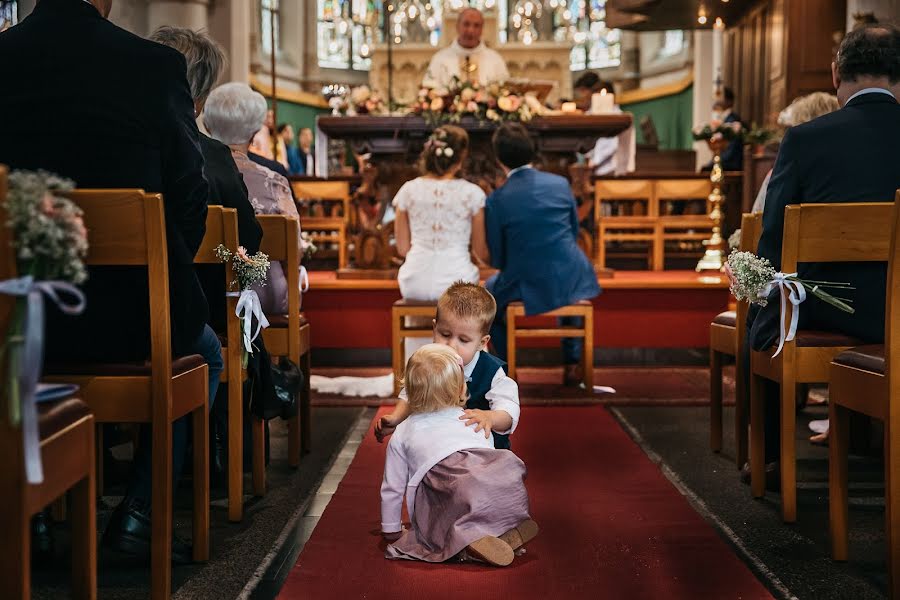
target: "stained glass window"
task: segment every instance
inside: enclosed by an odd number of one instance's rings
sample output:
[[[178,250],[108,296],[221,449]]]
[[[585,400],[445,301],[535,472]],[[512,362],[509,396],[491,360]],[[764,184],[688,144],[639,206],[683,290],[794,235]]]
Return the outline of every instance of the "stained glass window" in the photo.
[[[17,23],[17,2],[14,0],[0,0],[0,32]]]
[[[261,41],[264,54],[272,54],[272,48],[273,36],[276,51],[280,49],[280,0],[261,0]]]
[[[371,55],[374,44],[381,38],[378,34],[383,6],[382,0],[317,0],[317,54],[319,67],[369,71],[371,60]]]
[[[659,52],[659,57],[664,58],[675,56],[683,51],[685,43],[684,30],[669,30],[664,32],[663,44]]]

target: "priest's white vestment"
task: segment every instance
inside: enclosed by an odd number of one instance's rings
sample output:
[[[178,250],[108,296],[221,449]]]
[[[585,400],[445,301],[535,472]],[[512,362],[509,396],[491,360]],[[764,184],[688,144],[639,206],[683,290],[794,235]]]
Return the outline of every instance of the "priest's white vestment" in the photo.
[[[465,70],[468,57],[468,62],[471,80],[484,85],[491,83],[502,83],[510,78],[505,62],[498,52],[485,46],[482,41],[474,48],[468,49],[459,45],[458,41],[454,40],[451,45],[436,52],[431,61],[423,81],[423,86],[430,88],[448,88],[455,76],[461,81],[467,81]]]

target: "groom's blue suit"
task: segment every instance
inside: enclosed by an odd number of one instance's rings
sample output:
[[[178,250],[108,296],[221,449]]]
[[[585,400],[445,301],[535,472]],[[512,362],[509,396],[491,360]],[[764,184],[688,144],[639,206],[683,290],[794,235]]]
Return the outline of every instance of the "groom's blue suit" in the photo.
[[[486,227],[492,265],[501,271],[485,284],[497,300],[498,310],[491,332],[497,356],[506,360],[505,308],[510,302],[523,301],[527,314],[538,314],[597,296],[600,290],[594,269],[577,244],[579,228],[576,205],[567,180],[562,177],[527,167],[511,171],[506,183],[488,197],[486,205]],[[571,340],[564,344],[567,362],[577,362],[581,340]]]

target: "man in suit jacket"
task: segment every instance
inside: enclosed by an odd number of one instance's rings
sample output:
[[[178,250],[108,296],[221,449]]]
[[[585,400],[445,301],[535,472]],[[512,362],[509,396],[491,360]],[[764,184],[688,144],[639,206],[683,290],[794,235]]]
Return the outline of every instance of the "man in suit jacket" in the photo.
[[[741,117],[733,111],[735,94],[731,88],[725,87],[723,91],[723,97],[715,101],[713,108],[713,120],[720,121],[725,124],[732,123],[741,123]],[[720,154],[722,168],[727,171],[741,171],[743,167],[743,142],[739,139],[733,139]],[[712,161],[703,167],[701,171],[710,171],[713,165]]]
[[[900,106],[897,99],[900,88],[900,30],[890,25],[869,25],[847,33],[832,67],[834,83],[842,109],[788,130],[780,149],[768,188],[758,253],[780,270],[785,207],[789,204],[847,202],[892,202],[900,185]],[[881,343],[884,335],[886,268],[885,263],[821,263],[800,265],[799,272],[801,278],[849,283],[857,289],[844,292],[854,300],[855,314],[844,313],[810,295],[800,308],[800,328],[844,333],[866,343]],[[749,344],[756,350],[764,350],[776,343],[779,335],[780,299],[775,292],[766,308],[752,307],[748,316]],[[766,410],[766,460],[769,464],[780,456],[778,410],[773,406]],[[778,386],[773,384],[766,387],[766,398],[778,399]]]
[[[0,143],[0,161],[21,169],[45,169],[73,179],[80,188],[137,188],[164,194],[170,280],[173,349],[176,355],[202,354],[209,364],[209,390],[212,403],[222,366],[220,343],[207,324],[207,303],[193,268],[193,259],[204,235],[209,188],[204,178],[194,108],[186,78],[185,58],[177,51],[140,38],[107,22],[112,0],[40,0],[31,16],[0,35],[0,56],[17,58],[0,62],[0,79],[5,83],[0,99],[0,114],[16,116],[5,120]],[[48,310],[47,361],[143,361],[149,356],[149,323],[148,290],[145,269],[93,268],[85,288],[88,309],[77,319]],[[121,550],[149,554],[149,506],[151,482],[149,444],[141,444],[126,497],[106,536]],[[188,422],[177,421],[173,434],[176,478],[183,462]],[[190,561],[190,547],[176,542],[172,559]]]
[[[527,314],[539,314],[582,300],[590,299],[601,293],[593,267],[577,244],[579,225],[575,201],[566,178],[536,170],[531,165],[535,155],[534,145],[526,128],[517,122],[499,126],[493,137],[493,148],[499,164],[507,175],[507,181],[488,198],[486,204],[486,227],[492,265],[501,270],[485,284],[497,300],[497,316],[491,329],[495,352],[501,359],[506,360],[506,335],[505,308],[512,301],[523,301]],[[582,380],[579,364],[583,340],[568,338],[563,341],[564,360],[566,364],[566,384],[576,384]]]

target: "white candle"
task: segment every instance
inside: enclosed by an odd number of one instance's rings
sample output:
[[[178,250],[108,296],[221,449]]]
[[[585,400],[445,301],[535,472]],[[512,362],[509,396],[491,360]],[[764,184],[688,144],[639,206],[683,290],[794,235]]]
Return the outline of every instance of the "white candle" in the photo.
[[[605,89],[598,93],[593,94],[591,100],[591,112],[594,114],[606,114],[614,112],[615,100],[614,94],[608,93]]]
[[[567,113],[573,113],[577,110],[575,102],[564,102],[561,108],[562,112]]]

